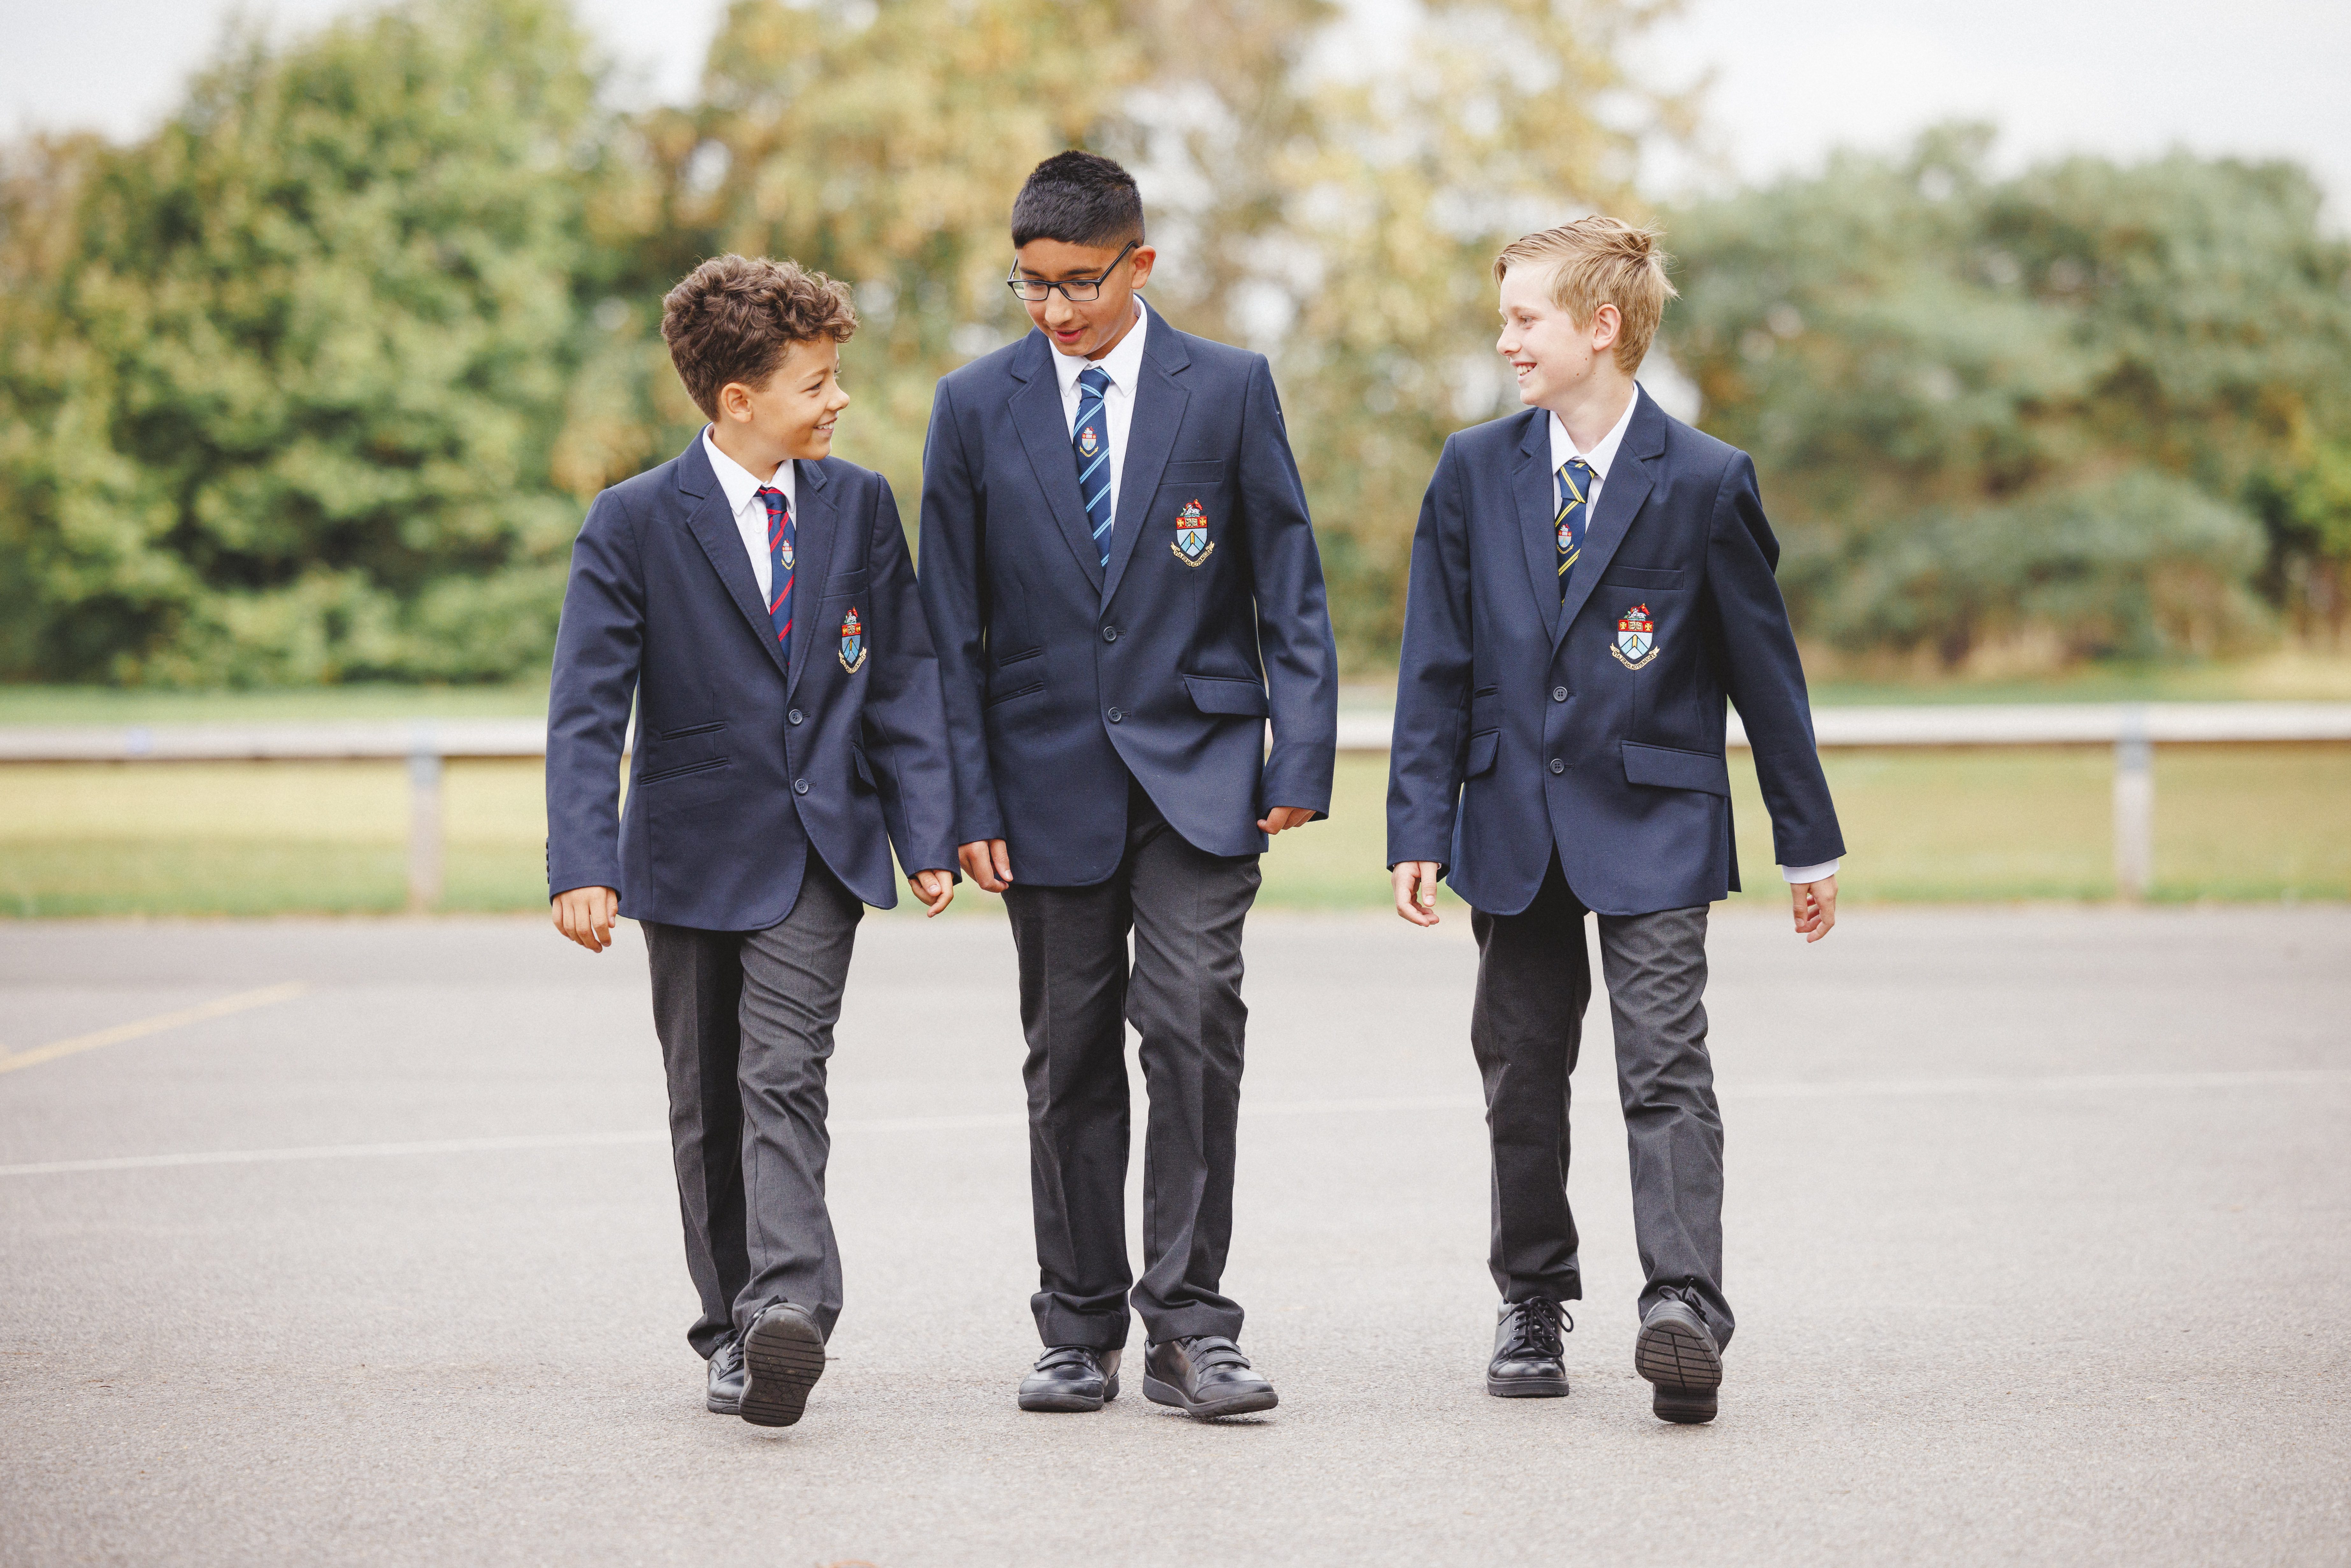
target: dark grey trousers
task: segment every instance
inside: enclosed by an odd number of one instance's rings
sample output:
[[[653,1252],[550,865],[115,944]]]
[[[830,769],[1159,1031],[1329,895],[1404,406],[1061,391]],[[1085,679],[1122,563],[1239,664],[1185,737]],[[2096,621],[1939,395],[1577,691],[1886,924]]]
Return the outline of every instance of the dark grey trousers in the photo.
[[[841,1271],[824,1194],[828,1154],[826,1071],[862,904],[811,852],[798,899],[784,921],[766,931],[733,934],[645,922],[655,1022],[667,1071],[672,1135],[689,1270],[703,1308],[688,1340],[706,1358],[747,1327],[761,1308],[779,1299],[805,1307],[828,1336],[841,1309]]]
[[[1032,1195],[1041,1285],[1031,1305],[1044,1343],[1121,1348],[1129,1333],[1128,1291],[1152,1341],[1202,1334],[1238,1335],[1244,1313],[1218,1290],[1229,1244],[1236,1128],[1247,1012],[1241,999],[1243,924],[1260,883],[1257,856],[1210,856],[1182,839],[1137,786],[1132,789],[1123,859],[1108,882],[1078,889],[1012,885],[1004,895],[1019,955],[1030,1133]],[[1131,1130],[1123,1023],[1135,1027],[1150,1105],[1144,1140],[1144,1276],[1134,1281],[1126,1251],[1123,1195]]]
[[[1554,860],[1532,904],[1518,915],[1472,915],[1480,956],[1471,1027],[1472,1047],[1483,1078],[1492,1154],[1491,1275],[1505,1299],[1582,1299],[1578,1233],[1565,1191],[1570,1162],[1570,1086],[1591,987],[1582,905]],[[1628,1138],[1636,1240],[1646,1282],[1638,1306],[1645,1316],[1669,1286],[1693,1291],[1719,1343],[1728,1344],[1735,1322],[1722,1291],[1723,1129],[1713,1088],[1705,1010],[1707,906],[1596,919],[1615,1039],[1618,1082]]]

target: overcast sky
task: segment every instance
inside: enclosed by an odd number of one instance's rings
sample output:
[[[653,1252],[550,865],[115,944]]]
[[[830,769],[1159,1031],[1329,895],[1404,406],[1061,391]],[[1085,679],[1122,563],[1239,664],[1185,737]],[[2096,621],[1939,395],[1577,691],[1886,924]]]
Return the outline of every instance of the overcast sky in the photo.
[[[1934,119],[1967,114],[1998,122],[2006,163],[2074,149],[2140,155],[2179,144],[2205,152],[2292,156],[2313,167],[2330,192],[2330,215],[2341,226],[2351,193],[2351,4],[2338,0],[1691,0],[1685,14],[1644,47],[1650,70],[1676,81],[1714,72],[1707,118],[1716,144],[1740,175],[1758,176],[1813,164],[1837,142],[1887,148]],[[233,9],[298,27],[349,7],[341,0],[113,0],[105,5],[0,0],[0,131],[34,126],[95,128],[120,137],[139,134],[172,108],[188,67],[206,56]],[[720,8],[716,0],[577,0],[646,99],[690,94]]]

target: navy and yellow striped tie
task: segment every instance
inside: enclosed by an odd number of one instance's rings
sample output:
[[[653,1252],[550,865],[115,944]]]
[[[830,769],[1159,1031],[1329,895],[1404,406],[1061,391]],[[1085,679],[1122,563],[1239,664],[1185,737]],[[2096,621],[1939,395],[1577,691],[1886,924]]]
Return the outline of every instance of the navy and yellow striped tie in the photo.
[[[1112,476],[1113,472],[1104,398],[1112,381],[1102,368],[1091,366],[1081,371],[1077,381],[1081,392],[1072,438],[1079,477],[1079,486],[1093,537],[1100,549],[1102,565],[1107,568],[1113,523]]]
[[[1559,506],[1555,525],[1559,564],[1557,570],[1562,600],[1565,599],[1573,566],[1578,559],[1589,516],[1588,499],[1594,488],[1594,471],[1583,457],[1572,457],[1558,469]]]

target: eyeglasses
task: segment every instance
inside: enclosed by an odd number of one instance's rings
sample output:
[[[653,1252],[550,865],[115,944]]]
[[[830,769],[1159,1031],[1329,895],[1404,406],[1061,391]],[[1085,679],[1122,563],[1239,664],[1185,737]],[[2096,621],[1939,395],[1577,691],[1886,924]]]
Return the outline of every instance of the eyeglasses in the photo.
[[[1093,302],[1099,299],[1102,284],[1142,243],[1138,240],[1129,243],[1103,273],[1093,278],[1054,281],[1014,276],[1007,279],[1007,286],[1025,302],[1041,302],[1049,299],[1053,291],[1058,290],[1071,303]]]

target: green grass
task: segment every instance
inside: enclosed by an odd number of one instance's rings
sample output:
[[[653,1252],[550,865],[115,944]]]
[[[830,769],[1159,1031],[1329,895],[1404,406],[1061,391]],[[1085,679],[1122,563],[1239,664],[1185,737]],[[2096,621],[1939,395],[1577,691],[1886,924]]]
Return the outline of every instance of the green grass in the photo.
[[[406,792],[400,764],[28,765],[0,769],[0,914],[21,916],[387,912],[404,904]],[[1852,852],[1840,883],[1849,901],[2097,900],[2111,897],[2110,754],[2100,748],[1833,752],[1825,763]],[[2351,899],[2351,747],[2166,747],[2158,750],[2158,898],[2168,900]],[[536,762],[453,762],[444,784],[446,909],[480,911],[543,909],[541,772]],[[1264,862],[1263,906],[1335,909],[1385,906],[1383,758],[1341,758],[1331,820],[1281,835]],[[1744,753],[1733,754],[1733,777],[1741,860],[1755,898],[1781,901],[1766,818]],[[993,913],[998,901],[966,884],[956,913]]]

